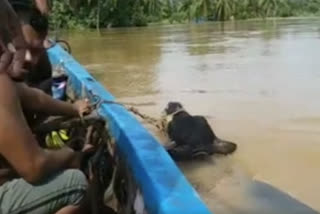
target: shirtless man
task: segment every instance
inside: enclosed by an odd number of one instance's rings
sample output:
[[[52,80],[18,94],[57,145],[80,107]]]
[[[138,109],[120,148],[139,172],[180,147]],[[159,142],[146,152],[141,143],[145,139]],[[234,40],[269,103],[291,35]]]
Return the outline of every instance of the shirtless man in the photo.
[[[33,48],[27,45],[23,36],[22,29],[29,27],[27,22],[22,28],[16,15],[6,0],[0,0],[0,119],[0,193],[0,213],[4,214],[25,213],[45,214],[52,213],[66,214],[81,213],[89,213],[88,207],[86,203],[86,193],[88,185],[85,177],[82,172],[78,170],[82,156],[82,152],[76,152],[66,147],[56,151],[41,149],[26,122],[22,109],[27,109],[36,112],[44,112],[51,115],[64,115],[77,116],[88,110],[88,106],[86,102],[79,102],[73,105],[53,99],[40,90],[31,88],[23,83],[19,82],[27,71],[23,69],[25,61],[26,52],[32,53],[31,59],[37,59],[37,53],[29,50]]]
[[[11,5],[18,16],[20,23],[22,23],[22,31],[27,44],[29,50],[26,54],[26,61],[23,68],[28,71],[24,78],[24,82],[28,85],[32,87],[40,89],[46,93],[52,95],[51,91],[52,83],[52,70],[48,55],[44,46],[43,42],[46,38],[48,34],[49,24],[47,15],[42,13],[37,7],[32,4],[31,0],[9,0],[10,5]],[[31,111],[26,110],[28,109],[23,109],[23,111],[28,123],[31,127],[44,120],[48,116],[47,114]],[[41,0],[41,4],[42,3],[46,5],[46,0]]]
[[[17,14],[20,21],[25,22],[30,21],[32,28],[26,29],[24,33],[26,39],[29,44],[33,41],[34,50],[42,52],[39,55],[39,59],[37,59],[37,63],[30,67],[30,62],[26,68],[28,70],[28,74],[25,79],[25,82],[29,85],[40,89],[51,95],[52,94],[51,90],[52,80],[51,81],[52,74],[52,70],[48,55],[45,50],[43,42],[46,38],[48,34],[49,25],[48,22],[48,16],[49,8],[46,0],[34,0],[34,4],[31,0],[9,0],[9,2]]]

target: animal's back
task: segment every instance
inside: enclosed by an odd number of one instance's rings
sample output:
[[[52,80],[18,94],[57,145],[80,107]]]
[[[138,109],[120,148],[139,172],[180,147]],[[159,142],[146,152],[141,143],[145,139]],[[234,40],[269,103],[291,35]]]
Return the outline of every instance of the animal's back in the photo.
[[[174,118],[169,125],[168,130],[169,137],[174,141],[175,141],[177,145],[183,145],[187,144],[191,146],[196,146],[203,145],[212,144],[215,138],[215,135],[212,130],[205,118],[201,116],[193,116],[184,114],[180,115],[181,114],[174,116]]]

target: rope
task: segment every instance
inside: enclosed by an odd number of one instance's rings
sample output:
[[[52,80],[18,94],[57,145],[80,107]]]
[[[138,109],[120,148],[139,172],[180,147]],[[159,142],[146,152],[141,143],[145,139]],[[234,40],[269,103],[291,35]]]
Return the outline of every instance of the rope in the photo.
[[[127,107],[128,110],[134,114],[138,116],[151,125],[152,125],[161,131],[165,131],[163,129],[163,127],[159,121],[159,120],[147,115],[140,112],[137,108],[131,107]]]
[[[94,95],[92,91],[89,91],[95,101],[92,105],[94,108],[98,109],[100,108],[102,104],[114,104],[122,106],[126,109],[142,119],[142,120],[158,129],[160,131],[166,134],[166,132],[164,126],[161,121],[161,120],[154,118],[148,115],[142,113],[136,108],[132,106],[134,104],[132,103],[127,103],[114,101],[108,100],[102,100],[101,97],[95,94]]]
[[[66,51],[70,54],[72,54],[72,49],[70,44],[65,40],[59,39],[60,40],[56,40],[55,42],[61,44],[63,46],[64,45],[65,46],[64,49]]]
[[[72,53],[72,49],[70,44],[65,40],[59,39],[55,40],[49,39],[48,42],[50,43],[48,47],[47,48],[49,49],[57,44],[60,44],[63,48],[64,50],[70,54]]]
[[[102,104],[115,104],[125,106],[144,106],[151,105],[155,104],[153,102],[137,103],[125,102],[121,102],[109,100],[102,100],[101,97],[95,94],[94,95],[92,91],[89,91],[89,92],[94,100],[95,100],[94,104],[91,105],[96,106],[98,106],[95,108],[99,108]]]

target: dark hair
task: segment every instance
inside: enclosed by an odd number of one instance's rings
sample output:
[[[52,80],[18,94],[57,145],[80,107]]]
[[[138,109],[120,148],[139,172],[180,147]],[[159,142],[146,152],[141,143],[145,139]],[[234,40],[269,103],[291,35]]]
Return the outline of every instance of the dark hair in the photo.
[[[31,0],[9,0],[9,2],[15,11],[16,13],[23,12],[27,12],[30,14],[30,18],[27,22],[27,24],[30,24],[35,30],[36,31],[41,34],[46,35],[48,31],[49,27],[48,17],[45,16],[41,14],[41,13],[33,4]]]
[[[48,33],[49,27],[48,17],[43,15],[42,15],[40,11],[36,9],[32,9],[30,18],[29,23],[34,29],[38,33],[46,35]]]
[[[21,11],[30,10],[33,6],[32,1],[30,0],[8,0],[8,1],[11,5],[12,7],[16,12]]]

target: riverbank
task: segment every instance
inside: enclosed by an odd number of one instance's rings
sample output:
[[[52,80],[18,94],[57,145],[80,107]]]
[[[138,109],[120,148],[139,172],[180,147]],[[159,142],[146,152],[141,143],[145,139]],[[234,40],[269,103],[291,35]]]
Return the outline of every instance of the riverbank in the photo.
[[[187,24],[192,24],[211,23],[226,23],[230,22],[253,21],[261,21],[280,20],[294,20],[301,19],[299,20],[306,19],[319,19],[320,17],[320,13],[319,15],[313,14],[314,15],[301,16],[283,17],[274,17],[258,18],[240,19],[234,19],[226,21],[191,21],[191,22],[187,20],[180,22],[169,22],[171,21],[167,19],[159,22],[152,22],[148,23],[148,26],[159,26],[177,24],[182,24],[180,25]]]
[[[227,25],[230,23],[235,23],[256,22],[260,22],[279,21],[283,20],[284,21],[289,20],[287,21],[294,20],[315,20],[320,19],[320,16],[314,16],[316,15],[312,16],[306,16],[282,17],[278,17],[258,18],[254,18],[243,20],[218,21],[214,21],[192,22],[187,21],[183,22],[179,22],[171,23],[167,21],[158,22],[154,22],[150,23],[146,26],[142,27],[129,27],[134,29],[138,29],[146,27],[168,27],[181,26],[193,24],[220,24]],[[97,30],[98,29],[90,28],[82,28],[62,29],[64,28],[54,29],[52,27],[51,32],[51,36],[55,37],[59,37],[60,35],[61,34],[69,32],[67,31],[76,32],[96,32]],[[128,27],[110,27],[108,28],[101,28],[100,31],[101,32],[105,31],[109,29],[127,29],[129,28]]]
[[[165,24],[176,23],[186,23],[190,21],[197,23],[202,23],[207,20],[216,21],[241,20],[245,20],[258,17],[260,18],[267,17],[294,17],[315,16],[320,15],[320,0],[304,1],[281,0],[241,1],[219,0],[175,0],[171,1],[159,0],[152,0],[138,1],[134,0],[96,1],[80,1],[73,7],[70,6],[69,1],[55,0],[53,2],[51,22],[55,26],[61,28],[97,28],[141,26],[152,25],[155,23]]]

